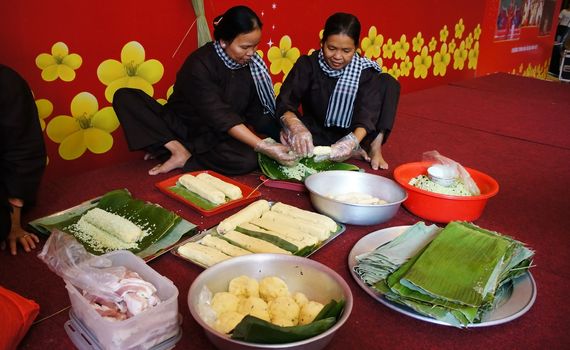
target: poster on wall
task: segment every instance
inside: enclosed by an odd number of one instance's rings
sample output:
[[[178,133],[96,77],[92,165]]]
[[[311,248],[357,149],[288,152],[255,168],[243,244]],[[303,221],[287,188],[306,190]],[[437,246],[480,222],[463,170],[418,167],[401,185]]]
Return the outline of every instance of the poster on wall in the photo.
[[[550,35],[553,25],[553,19],[556,7],[556,0],[545,0],[544,3],[543,10],[540,23],[539,24],[539,36],[546,36]]]
[[[494,37],[495,41],[512,40],[519,40],[521,33],[521,29],[523,18],[523,7],[525,0],[500,0],[497,16],[495,33]]]

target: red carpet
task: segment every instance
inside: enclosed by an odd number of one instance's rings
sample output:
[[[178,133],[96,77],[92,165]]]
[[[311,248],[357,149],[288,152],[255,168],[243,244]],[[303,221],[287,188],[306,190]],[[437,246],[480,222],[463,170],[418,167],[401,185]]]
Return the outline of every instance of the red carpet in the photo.
[[[492,327],[463,330],[423,322],[392,311],[367,295],[352,279],[347,267],[348,253],[355,243],[366,234],[385,227],[414,224],[420,219],[401,208],[395,218],[384,224],[368,227],[348,226],[346,232],[311,257],[340,272],[350,286],[355,299],[352,315],[330,344],[329,349],[383,349],[394,348],[417,349],[498,349],[566,349],[570,343],[570,336],[567,331],[570,311],[565,292],[570,288],[570,242],[568,209],[570,202],[570,153],[568,104],[570,93],[570,86],[556,85],[562,92],[551,92],[546,99],[532,99],[528,96],[541,96],[543,88],[548,89],[543,82],[501,74],[462,83],[467,86],[445,86],[402,96],[396,127],[384,152],[392,169],[403,163],[420,160],[423,151],[433,150],[494,177],[500,184],[499,194],[491,199],[482,217],[474,223],[485,228],[502,232],[526,243],[537,252],[532,271],[538,287],[536,303],[528,313],[512,322]],[[28,216],[32,219],[65,209],[116,188],[128,188],[135,197],[158,203],[198,225],[203,229],[215,225],[224,215],[205,218],[159,192],[152,184],[173,175],[150,177],[145,172],[153,164],[139,160],[106,169],[93,170],[79,177],[59,180],[44,184],[41,190],[39,205]],[[70,305],[61,279],[49,271],[36,257],[36,253],[10,257],[4,251],[0,255],[0,284],[40,303],[40,319]],[[189,286],[202,269],[170,254],[166,254],[149,263],[153,268],[173,281],[180,291],[179,309],[183,317],[183,337],[177,349],[214,349],[189,313],[186,302]],[[21,349],[73,348],[62,326],[68,318],[67,311],[32,327],[22,344]],[[263,197],[269,200],[281,201],[308,209],[310,204],[307,194],[261,187]],[[500,94],[491,87],[515,85],[518,94]],[[249,185],[258,185],[259,173],[235,178]],[[542,127],[527,131],[524,127],[536,123]],[[391,179],[392,170],[376,172]],[[354,162],[369,171],[368,166],[361,162]],[[561,96],[554,104],[552,96]]]

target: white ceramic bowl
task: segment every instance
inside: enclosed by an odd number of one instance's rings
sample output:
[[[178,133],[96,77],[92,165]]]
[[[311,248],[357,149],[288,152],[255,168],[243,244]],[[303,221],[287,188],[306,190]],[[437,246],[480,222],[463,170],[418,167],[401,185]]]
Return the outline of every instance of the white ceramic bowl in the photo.
[[[431,166],[427,169],[428,177],[434,182],[440,185],[445,187],[449,187],[453,185],[456,181],[458,174],[456,169],[439,164],[436,164]]]
[[[190,311],[195,320],[203,327],[208,338],[218,349],[229,350],[281,349],[294,350],[321,350],[332,340],[334,334],[347,320],[352,310],[353,298],[349,287],[342,277],[325,265],[310,259],[296,256],[280,254],[252,254],[226,260],[211,267],[202,272],[193,282],[188,293],[188,303]],[[199,316],[197,308],[199,294],[206,285],[213,293],[227,291],[230,279],[244,275],[259,280],[268,276],[277,276],[284,280],[292,292],[302,291],[309,299],[326,304],[332,299],[345,299],[344,311],[336,324],[326,331],[306,340],[282,344],[260,344],[234,340],[227,335],[218,332],[211,327]]]
[[[334,170],[317,173],[306,178],[305,185],[309,191],[311,201],[316,210],[330,217],[339,222],[358,225],[372,225],[386,222],[395,216],[401,204],[407,197],[406,191],[396,182],[384,177],[363,172]],[[385,200],[387,204],[357,204],[342,202],[330,197],[353,192],[368,194],[374,197]]]

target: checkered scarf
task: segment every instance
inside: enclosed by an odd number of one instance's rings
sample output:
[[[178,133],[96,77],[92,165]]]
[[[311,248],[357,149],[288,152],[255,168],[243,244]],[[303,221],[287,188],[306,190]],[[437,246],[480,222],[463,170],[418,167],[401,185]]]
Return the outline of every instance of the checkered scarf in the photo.
[[[241,65],[230,58],[221,47],[218,41],[214,41],[214,47],[216,52],[226,66],[230,69],[234,70],[242,68],[249,65],[256,89],[261,102],[265,109],[265,113],[269,113],[272,117],[275,112],[275,97],[271,79],[269,75],[267,67],[261,57],[256,52],[252,57],[251,61],[247,64]]]
[[[355,98],[358,90],[360,77],[362,70],[369,68],[373,68],[381,73],[381,69],[377,63],[366,58],[360,57],[356,52],[349,64],[341,70],[332,69],[326,62],[321,49],[318,54],[318,62],[320,67],[325,74],[330,77],[339,77],[329,101],[325,122],[325,127],[335,126],[345,128],[349,128],[351,124],[354,107]]]

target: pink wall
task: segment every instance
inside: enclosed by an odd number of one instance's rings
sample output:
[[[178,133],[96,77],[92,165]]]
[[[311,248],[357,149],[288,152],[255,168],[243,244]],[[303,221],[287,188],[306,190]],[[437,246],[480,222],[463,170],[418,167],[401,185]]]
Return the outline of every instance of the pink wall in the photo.
[[[41,118],[46,125],[45,136],[49,159],[47,177],[73,175],[94,167],[106,166],[115,162],[142,155],[128,152],[120,126],[113,126],[110,103],[105,96],[107,86],[96,74],[105,60],[121,61],[121,51],[130,41],[144,49],[144,61],[155,60],[149,73],[154,99],[164,99],[175,78],[176,71],[186,57],[197,45],[195,28],[184,38],[195,18],[190,0],[149,1],[145,0],[100,0],[96,2],[64,0],[53,2],[34,0],[3,0],[0,4],[0,61],[16,69],[28,80],[38,102]],[[293,0],[255,1],[205,0],[205,10],[208,23],[227,8],[237,4],[246,4],[259,13],[264,24],[262,41],[259,48],[269,66],[283,63],[268,53],[271,46],[275,52],[284,52],[288,49],[304,54],[319,47],[319,33],[327,16],[336,11],[352,12],[359,17],[363,27],[361,50],[369,54],[400,80],[404,93],[499,71],[536,76],[545,76],[543,66],[548,63],[556,22],[549,33],[539,33],[539,26],[520,27],[515,40],[496,40],[496,23],[500,0],[460,2],[449,0],[414,0],[403,3],[396,2],[356,0],[301,1]],[[58,42],[67,45],[71,68],[62,74],[43,72],[36,63],[38,56],[52,53],[52,46]],[[65,122],[77,117],[77,111],[83,111],[88,119],[100,121],[94,126],[84,125],[76,130]],[[285,72],[281,70],[272,74],[277,93]],[[556,0],[554,16],[556,20],[561,0]],[[71,111],[72,101],[81,108]],[[372,41],[379,51],[369,47]],[[515,0],[516,4],[523,5],[523,0]]]

